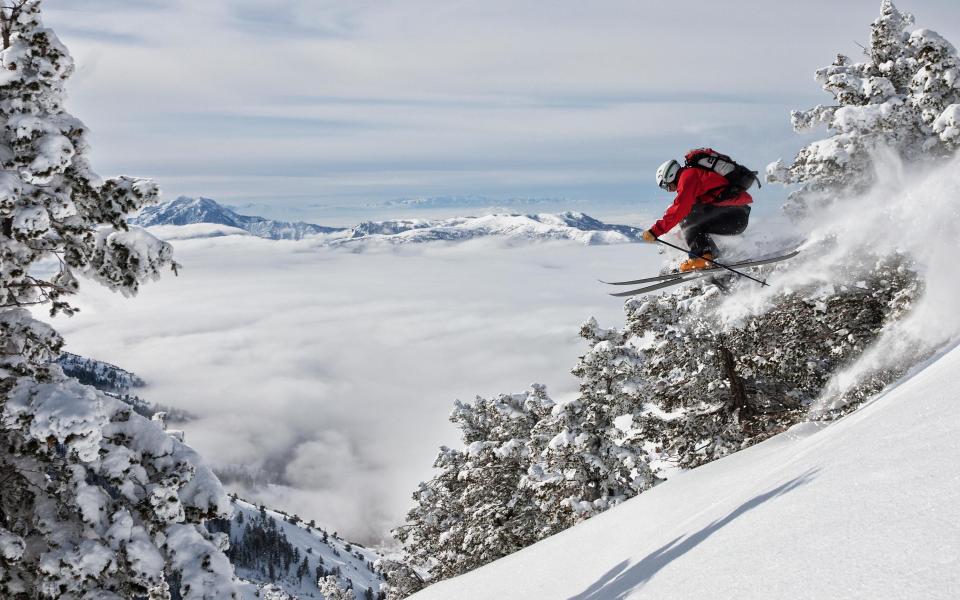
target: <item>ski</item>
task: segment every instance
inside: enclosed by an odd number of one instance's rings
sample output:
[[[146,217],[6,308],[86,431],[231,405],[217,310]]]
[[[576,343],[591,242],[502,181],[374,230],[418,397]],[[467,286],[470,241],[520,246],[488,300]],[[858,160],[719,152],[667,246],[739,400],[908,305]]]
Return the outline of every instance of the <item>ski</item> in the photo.
[[[615,293],[610,293],[609,296],[620,297],[626,297],[657,290],[697,279],[700,277],[677,277],[675,278],[663,281],[638,289]]]
[[[627,281],[611,282],[600,280],[600,282],[609,285],[636,285],[661,281],[686,278],[704,273],[712,273],[718,271],[724,271],[723,267],[712,267],[684,273],[679,272],[666,274],[640,279]],[[742,261],[726,265],[733,268],[741,268],[764,265],[789,259],[799,254],[798,250],[787,254],[761,259]]]
[[[632,283],[653,283],[653,285],[646,286],[638,289],[608,294],[615,297],[626,297],[645,293],[669,287],[690,281],[717,274],[718,271],[725,271],[721,266],[712,268],[674,274],[630,282],[622,282],[608,283],[612,285],[626,285]],[[742,268],[765,265],[789,259],[797,255],[800,251],[794,251],[789,254],[752,261],[743,261],[726,266]]]

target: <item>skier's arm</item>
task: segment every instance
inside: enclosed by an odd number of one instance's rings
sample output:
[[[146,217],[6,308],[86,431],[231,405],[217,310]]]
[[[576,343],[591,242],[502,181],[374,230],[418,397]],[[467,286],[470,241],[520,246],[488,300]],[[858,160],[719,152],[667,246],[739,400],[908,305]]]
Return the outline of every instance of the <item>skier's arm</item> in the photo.
[[[663,217],[652,226],[650,230],[655,236],[660,237],[669,231],[689,214],[696,200],[697,185],[693,175],[689,175],[685,177],[686,173],[682,173],[678,183],[678,188],[677,195],[672,204],[666,211]]]

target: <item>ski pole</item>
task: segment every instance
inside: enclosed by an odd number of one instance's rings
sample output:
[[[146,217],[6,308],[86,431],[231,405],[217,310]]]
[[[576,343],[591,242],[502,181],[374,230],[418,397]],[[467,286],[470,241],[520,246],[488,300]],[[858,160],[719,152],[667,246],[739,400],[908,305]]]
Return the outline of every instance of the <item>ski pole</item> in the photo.
[[[720,267],[741,276],[761,284],[763,286],[768,286],[765,280],[760,280],[726,265],[722,264],[700,255],[665,241],[655,236],[656,241],[670,247],[692,255],[705,261],[717,267]]]

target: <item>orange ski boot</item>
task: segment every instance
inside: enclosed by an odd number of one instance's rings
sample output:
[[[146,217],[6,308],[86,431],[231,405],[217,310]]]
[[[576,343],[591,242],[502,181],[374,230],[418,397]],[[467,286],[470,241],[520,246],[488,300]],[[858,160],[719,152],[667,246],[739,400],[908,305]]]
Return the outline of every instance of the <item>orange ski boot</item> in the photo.
[[[678,269],[680,273],[684,273],[698,270],[702,270],[713,266],[713,263],[709,262],[715,258],[713,254],[708,252],[703,254],[703,258],[698,257],[690,258],[679,265]]]

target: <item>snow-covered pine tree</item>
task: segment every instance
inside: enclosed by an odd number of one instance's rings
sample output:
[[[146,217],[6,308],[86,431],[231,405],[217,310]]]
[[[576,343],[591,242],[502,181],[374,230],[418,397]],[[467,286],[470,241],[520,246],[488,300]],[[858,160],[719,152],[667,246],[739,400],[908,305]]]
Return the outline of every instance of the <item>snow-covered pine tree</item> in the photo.
[[[377,572],[381,575],[385,582],[381,584],[378,597],[387,600],[401,600],[424,588],[425,583],[418,573],[404,560],[381,558],[374,565]]]
[[[543,386],[533,385],[526,393],[508,395],[502,394],[490,399],[479,398],[472,404],[458,404],[451,419],[464,430],[465,453],[469,457],[465,469],[460,471],[460,478],[467,484],[461,496],[461,503],[469,512],[462,549],[471,557],[471,569],[516,551],[544,537],[542,517],[527,490],[519,488],[519,481],[530,465],[529,442],[532,428],[547,415],[554,405]]]
[[[465,509],[460,500],[466,485],[459,480],[459,474],[464,468],[468,458],[465,452],[442,446],[432,467],[438,472],[429,481],[421,482],[413,496],[415,504],[406,515],[406,523],[393,530],[392,534],[404,546],[404,560],[425,570],[430,580],[441,580],[462,572],[460,566],[470,559],[461,550],[466,524]]]
[[[472,403],[457,402],[450,418],[460,429],[464,446],[462,450],[442,448],[434,465],[440,472],[429,481],[422,483],[414,496],[416,504],[407,515],[407,523],[393,531],[396,538],[403,543],[409,561],[426,569],[432,582],[458,575],[516,551],[544,537],[545,532],[540,511],[532,500],[532,493],[519,485],[529,466],[528,443],[533,426],[547,415],[553,405],[543,387],[534,385],[527,393],[483,398],[479,397]]]
[[[785,208],[794,216],[802,216],[810,209],[831,201],[839,189],[858,194],[873,182],[873,156],[877,151],[890,149],[906,162],[949,155],[960,142],[960,131],[957,126],[960,115],[960,76],[956,48],[933,31],[923,29],[910,33],[906,30],[915,22],[912,15],[901,13],[890,0],[882,0],[880,16],[873,24],[864,62],[853,63],[845,56],[839,55],[833,64],[817,71],[817,79],[834,98],[834,103],[791,113],[794,129],[801,131],[825,125],[832,136],[803,147],[789,166],[778,160],[767,167],[767,181],[802,185],[791,196]]]
[[[579,396],[570,402],[556,406],[550,415],[535,426],[529,445],[533,462],[521,484],[533,491],[535,500],[543,513],[549,534],[555,533],[637,494],[653,485],[654,478],[639,448],[621,444],[615,419],[630,414],[645,383],[638,375],[639,357],[634,347],[626,343],[620,331],[600,328],[592,318],[581,327],[581,335],[591,347],[572,372],[581,379]]]
[[[905,258],[897,255],[883,259],[865,257],[863,263],[848,265],[848,284],[813,286],[777,296],[768,309],[745,317],[733,324],[724,323],[717,313],[722,301],[718,289],[709,285],[627,302],[627,324],[622,336],[626,343],[644,353],[638,373],[649,385],[624,441],[630,445],[650,448],[654,464],[662,460],[665,467],[655,467],[655,473],[666,474],[671,466],[691,469],[767,438],[806,418],[810,404],[820,397],[830,377],[860,356],[888,325],[904,316],[923,289]],[[844,413],[903,373],[892,368],[871,374],[843,391],[846,400],[833,416]]]
[[[228,515],[231,507],[222,487],[193,451],[123,403],[67,377],[56,363],[63,341],[52,328],[33,319],[24,306],[47,304],[52,313],[74,311],[65,298],[78,290],[77,272],[125,294],[135,294],[140,283],[172,264],[170,246],[139,230],[127,230],[124,215],[156,199],[157,186],[149,181],[124,177],[102,180],[89,168],[84,124],[63,110],[64,85],[73,68],[71,57],[52,31],[41,25],[39,0],[15,0],[0,7],[3,48],[0,52],[0,272],[0,552],[0,596],[7,598],[113,599],[142,597],[235,598],[231,566],[223,553],[225,536],[210,534],[200,525],[205,518]]]
[[[286,592],[282,587],[272,584],[268,584],[259,586],[256,592],[257,596],[255,596],[261,600],[296,600],[298,599]]]
[[[934,31],[926,29],[920,29],[912,33],[909,40],[909,45],[915,57],[917,69],[910,82],[910,93],[908,100],[914,108],[920,112],[920,117],[925,126],[938,136],[939,144],[930,140],[925,150],[940,155],[948,155],[955,151],[960,143],[956,129],[960,115],[960,59],[954,46]]]
[[[63,109],[65,83],[73,70],[72,58],[53,32],[41,25],[39,0],[31,0],[3,10],[4,21],[11,31],[9,45],[0,52],[0,123],[4,124],[0,138],[0,224],[3,286],[0,290],[0,307],[49,304],[53,313],[73,310],[64,298],[79,288],[74,270],[126,294],[134,294],[143,280],[157,277],[162,268],[171,266],[171,247],[138,228],[127,229],[125,215],[157,200],[158,188],[152,181],[125,177],[103,180],[91,170],[87,157],[86,126]],[[51,275],[45,277],[34,267],[42,260],[49,262]]]
[[[751,409],[743,382],[736,372],[736,362],[722,329],[710,309],[722,300],[719,289],[710,285],[627,302],[627,326],[620,336],[621,342],[641,354],[637,376],[647,382],[632,413],[631,427],[624,439],[628,446],[648,449],[648,456],[660,476],[664,476],[674,467],[689,468],[721,457],[740,448],[746,436],[741,426]]]
[[[342,587],[337,577],[331,575],[323,578],[318,581],[319,589],[325,600],[355,600],[356,597],[353,591],[352,587]]]

